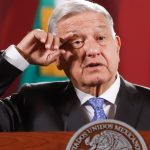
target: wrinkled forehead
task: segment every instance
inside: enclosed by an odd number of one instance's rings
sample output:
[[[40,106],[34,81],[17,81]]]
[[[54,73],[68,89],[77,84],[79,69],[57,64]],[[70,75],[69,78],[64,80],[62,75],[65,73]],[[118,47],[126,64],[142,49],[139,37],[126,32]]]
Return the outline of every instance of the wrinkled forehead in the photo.
[[[57,25],[57,30],[58,34],[66,33],[70,32],[79,31],[81,32],[85,30],[92,30],[96,32],[97,31],[108,30],[110,27],[110,25],[108,21],[102,14],[93,12],[85,12],[87,13],[78,14],[71,16],[67,18],[62,19]]]

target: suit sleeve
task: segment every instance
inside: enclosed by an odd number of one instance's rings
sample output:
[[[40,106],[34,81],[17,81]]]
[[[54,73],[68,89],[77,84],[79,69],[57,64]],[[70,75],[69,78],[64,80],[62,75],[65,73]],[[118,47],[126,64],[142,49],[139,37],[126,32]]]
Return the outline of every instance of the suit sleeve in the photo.
[[[9,63],[3,58],[2,54],[0,54],[0,96],[5,92],[7,88],[16,78],[18,76],[21,74],[21,71],[15,67],[13,66]]]
[[[25,93],[26,85],[25,85],[16,93],[15,93],[8,97],[4,98],[0,100],[0,132],[14,131],[18,131],[21,130],[20,128],[22,121],[23,114],[24,115],[26,115],[25,111],[29,109],[26,108],[26,104]]]

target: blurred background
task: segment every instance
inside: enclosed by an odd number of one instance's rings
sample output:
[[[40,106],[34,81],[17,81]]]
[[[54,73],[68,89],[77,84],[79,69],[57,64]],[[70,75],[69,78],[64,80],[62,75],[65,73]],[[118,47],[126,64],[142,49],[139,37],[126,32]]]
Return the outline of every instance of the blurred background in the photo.
[[[119,70],[120,74],[126,79],[131,82],[144,85],[150,87],[150,16],[149,18],[150,10],[150,1],[148,0],[111,0],[91,0],[102,5],[109,11],[112,16],[114,20],[115,28],[117,34],[121,37],[122,45],[120,54],[121,60]],[[0,0],[0,50],[6,49],[9,45],[13,44],[17,44],[29,31],[35,28],[41,28],[47,31],[48,19],[52,12],[53,8],[65,0]],[[17,90],[19,86],[27,82],[52,81],[64,80],[67,79],[64,73],[57,70],[56,66],[53,64],[47,67],[40,67],[32,65],[18,78],[12,84],[8,89],[4,96],[6,96],[13,92]]]

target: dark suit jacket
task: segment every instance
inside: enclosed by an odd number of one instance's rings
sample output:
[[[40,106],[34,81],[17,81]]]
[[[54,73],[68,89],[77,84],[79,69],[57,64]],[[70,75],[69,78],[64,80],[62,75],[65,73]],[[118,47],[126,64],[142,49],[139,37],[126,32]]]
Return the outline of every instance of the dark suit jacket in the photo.
[[[16,93],[11,96],[4,99],[0,101],[0,130],[3,131],[51,131],[49,130],[66,131],[76,130],[85,124],[89,122],[88,118],[84,110],[80,104],[71,82],[67,82],[44,83],[32,84],[28,84],[23,87]],[[136,129],[141,130],[150,130],[150,90],[140,86],[132,84],[126,81],[121,78],[121,86],[117,98],[117,108],[116,112],[115,119],[120,120],[127,123],[132,126]],[[0,68],[4,71],[0,73],[0,80],[6,88],[8,83],[18,75],[21,72],[14,67],[13,67],[3,59],[1,57],[0,62]],[[1,85],[0,90],[3,92],[5,89]],[[9,77],[5,75],[5,74],[9,74]]]

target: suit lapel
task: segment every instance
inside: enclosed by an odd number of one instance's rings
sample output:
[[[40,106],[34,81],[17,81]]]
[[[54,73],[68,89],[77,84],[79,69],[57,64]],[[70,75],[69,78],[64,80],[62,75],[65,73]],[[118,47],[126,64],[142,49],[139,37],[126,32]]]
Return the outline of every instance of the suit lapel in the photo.
[[[62,112],[61,110],[62,117],[64,121],[64,130],[67,131],[74,131],[72,130],[76,131],[77,130],[84,125],[89,122],[89,120],[86,113],[84,109],[80,104],[80,102],[74,90],[74,88],[72,84],[70,82],[64,91],[63,95],[62,93],[63,99],[63,103],[61,108]]]
[[[122,79],[121,80],[121,86],[118,94],[116,104],[117,102],[117,107],[115,119],[120,120],[136,128],[136,124],[142,108],[142,101],[140,100],[140,96],[136,89],[132,84],[127,82]]]

